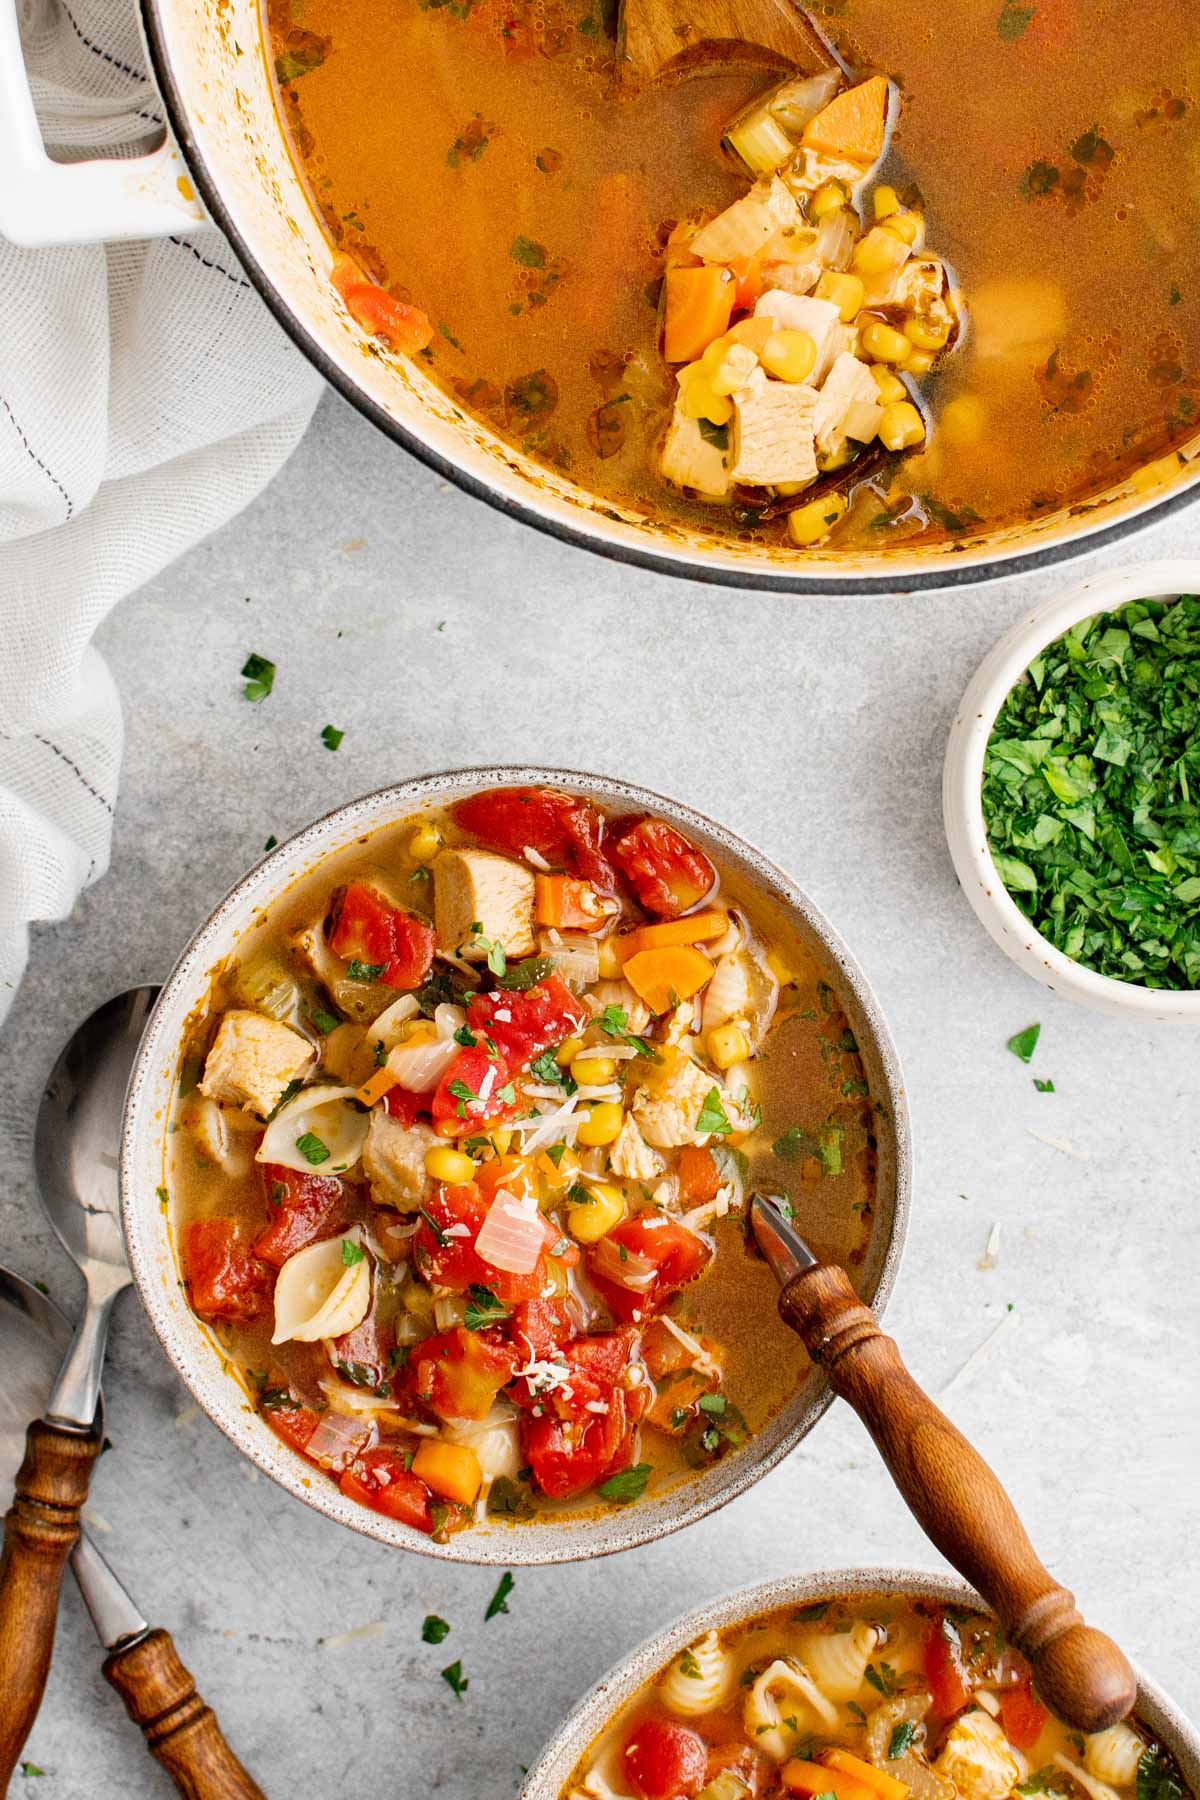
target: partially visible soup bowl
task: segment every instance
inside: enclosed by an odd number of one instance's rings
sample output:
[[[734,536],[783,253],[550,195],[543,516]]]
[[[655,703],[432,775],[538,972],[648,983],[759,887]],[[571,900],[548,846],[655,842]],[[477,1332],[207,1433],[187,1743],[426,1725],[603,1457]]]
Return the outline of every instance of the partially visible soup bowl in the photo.
[[[793,880],[728,828],[671,799],[610,778],[542,768],[486,768],[423,776],[354,800],[318,820],[267,856],[237,884],[195,934],[165,984],[140,1048],[127,1098],[121,1154],[122,1214],[130,1262],[143,1302],[167,1355],[197,1401],[244,1455],[290,1492],[330,1518],[387,1543],[443,1558],[484,1563],[542,1563],[593,1557],[652,1540],[699,1519],[744,1491],[785,1457],[821,1418],[833,1396],[823,1377],[811,1369],[787,1401],[750,1440],[692,1478],[624,1506],[517,1521],[490,1517],[440,1543],[411,1526],[360,1505],[272,1431],[224,1366],[221,1344],[187,1304],[176,1245],[165,1203],[169,1142],[189,1022],[203,1009],[213,981],[271,905],[333,853],[368,840],[373,833],[486,788],[533,785],[565,788],[621,813],[650,812],[675,826],[752,893],[763,913],[807,946],[828,977],[853,1032],[876,1109],[876,1187],[871,1231],[856,1279],[862,1297],[880,1312],[897,1276],[912,1187],[910,1135],[905,1091],[893,1039],[865,978],[832,926]]]
[[[936,1608],[963,1608],[987,1614],[989,1609],[977,1593],[959,1578],[945,1573],[884,1566],[836,1569],[786,1575],[710,1600],[658,1632],[602,1676],[566,1718],[529,1771],[519,1800],[561,1800],[562,1795],[625,1795],[628,1786],[567,1786],[584,1772],[605,1731],[648,1684],[666,1671],[679,1654],[710,1632],[722,1633],[783,1609],[798,1613],[840,1600],[869,1602],[875,1596],[894,1596]],[[1193,1794],[1200,1790],[1200,1733],[1160,1688],[1137,1668],[1136,1719],[1171,1756]],[[709,1670],[697,1666],[693,1673],[702,1686]]]
[[[989,651],[964,692],[949,735],[943,769],[943,817],[949,850],[962,890],[983,927],[1012,961],[1041,984],[1099,1012],[1157,1022],[1176,1021],[1200,1025],[1200,992],[1154,988],[1109,977],[1069,957],[1038,932],[1009,893],[993,859],[982,804],[984,762],[992,729],[1009,693],[1041,652],[1084,620],[1139,600],[1172,601],[1182,594],[1200,593],[1200,558],[1157,560],[1105,571],[1043,601],[1025,614]]]

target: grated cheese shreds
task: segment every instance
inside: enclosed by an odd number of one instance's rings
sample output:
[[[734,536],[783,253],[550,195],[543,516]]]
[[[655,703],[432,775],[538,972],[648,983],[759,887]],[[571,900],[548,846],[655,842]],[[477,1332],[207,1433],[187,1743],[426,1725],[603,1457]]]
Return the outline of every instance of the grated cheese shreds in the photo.
[[[977,1261],[977,1267],[981,1270],[989,1270],[998,1266],[1001,1237],[1001,1223],[995,1222],[990,1231],[984,1253]]]
[[[326,1650],[340,1650],[356,1642],[382,1635],[385,1630],[385,1620],[379,1619],[328,1636],[318,1637],[316,1647]]]
[[[721,1374],[720,1366],[698,1340],[677,1323],[668,1313],[661,1313],[660,1318],[662,1323],[689,1353],[696,1372],[706,1378],[719,1378]]]
[[[1018,1320],[1019,1316],[1015,1308],[1006,1313],[938,1393],[935,1397],[941,1400],[963,1384],[991,1351],[1000,1337]]]
[[[1030,1130],[1029,1135],[1038,1141],[1059,1152],[1076,1160],[1083,1161],[1090,1160],[1090,1152],[1075,1148],[1068,1140],[1061,1140],[1052,1136],[1035,1131]]]
[[[525,860],[542,873],[551,873],[552,865],[535,849],[529,846],[525,846],[522,853]]]

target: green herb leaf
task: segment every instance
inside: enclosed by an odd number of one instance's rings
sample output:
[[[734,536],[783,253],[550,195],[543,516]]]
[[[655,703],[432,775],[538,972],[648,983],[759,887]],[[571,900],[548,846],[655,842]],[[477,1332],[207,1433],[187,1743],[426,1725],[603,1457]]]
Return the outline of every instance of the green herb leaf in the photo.
[[[639,1463],[612,1476],[598,1486],[597,1492],[602,1498],[621,1504],[627,1504],[638,1499],[644,1494],[652,1466],[647,1463]]]
[[[44,1777],[47,1773],[44,1769],[30,1761],[21,1761],[19,1768],[19,1773],[24,1778]]]
[[[511,1571],[506,1571],[501,1577],[497,1587],[490,1600],[484,1614],[485,1622],[489,1621],[500,1614],[509,1612],[507,1601],[515,1585],[515,1580]]]
[[[306,1132],[295,1141],[295,1146],[310,1165],[319,1166],[329,1159],[331,1152],[322,1139],[314,1133]]]
[[[474,1331],[508,1317],[507,1309],[491,1287],[472,1283],[469,1288],[470,1298],[465,1309],[464,1324],[467,1330]]]
[[[344,1266],[352,1267],[363,1261],[365,1252],[356,1242],[349,1238],[344,1238],[341,1243],[341,1259]]]
[[[696,1122],[697,1132],[726,1135],[731,1132],[732,1128],[723,1104],[720,1089],[714,1084],[706,1096]]]
[[[457,1660],[441,1671],[442,1678],[450,1687],[456,1697],[461,1700],[463,1696],[469,1687],[469,1679],[463,1675],[461,1661]]]
[[[450,1624],[439,1616],[430,1614],[426,1616],[423,1622],[421,1633],[422,1640],[429,1644],[440,1644],[450,1632]]]
[[[328,751],[337,751],[345,735],[344,730],[337,728],[330,724],[326,724],[322,729],[320,735],[321,740]]]
[[[1044,1093],[1056,1091],[1054,1081],[1048,1078],[1044,1079],[1037,1078],[1033,1078],[1033,1084],[1038,1092]]]
[[[1021,37],[1035,16],[1036,6],[1015,4],[1010,0],[1005,0],[997,21],[998,34],[1003,41],[1010,42],[1015,41]]]
[[[597,1022],[606,1035],[636,1048],[640,1054],[653,1060],[660,1060],[657,1052],[645,1038],[630,1033],[627,1028],[628,1016],[625,1009],[617,1005],[609,1004],[604,1009]]]
[[[1039,1038],[1041,1028],[1040,1023],[1035,1023],[1014,1035],[1007,1042],[1007,1048],[1017,1057],[1026,1064],[1030,1062]]]
[[[1184,1800],[1187,1791],[1174,1766],[1162,1750],[1156,1747],[1148,1747],[1139,1760],[1136,1781],[1136,1800]]]
[[[868,1684],[886,1698],[890,1698],[895,1692],[895,1670],[884,1661],[877,1664],[868,1664],[865,1675]]]
[[[513,260],[525,267],[539,269],[545,268],[547,261],[547,251],[543,245],[518,233],[511,244],[509,253]]]
[[[725,1413],[727,1406],[727,1399],[722,1393],[703,1394],[699,1399],[698,1403],[700,1410],[713,1415],[721,1415]]]
[[[887,1760],[895,1760],[909,1750],[913,1743],[916,1733],[916,1724],[912,1721],[906,1720],[900,1722],[893,1728],[889,1741],[887,1752]]]
[[[572,1077],[568,1069],[559,1063],[553,1050],[546,1050],[530,1064],[531,1073],[540,1081],[562,1087],[568,1096],[577,1090],[578,1084]]]
[[[533,956],[521,960],[502,969],[493,971],[496,977],[496,986],[507,991],[524,991],[551,975],[554,965],[551,958],[539,956]]]
[[[378,981],[387,966],[384,962],[377,964],[363,962],[352,958],[348,963],[346,972],[348,980],[371,983]]]
[[[253,702],[258,702],[264,699],[271,693],[276,672],[276,665],[271,661],[255,653],[251,653],[247,658],[241,670],[241,675],[247,679],[244,693],[246,700]]]
[[[433,1234],[438,1245],[443,1247],[450,1241],[443,1229],[424,1207],[418,1207],[418,1212]]]

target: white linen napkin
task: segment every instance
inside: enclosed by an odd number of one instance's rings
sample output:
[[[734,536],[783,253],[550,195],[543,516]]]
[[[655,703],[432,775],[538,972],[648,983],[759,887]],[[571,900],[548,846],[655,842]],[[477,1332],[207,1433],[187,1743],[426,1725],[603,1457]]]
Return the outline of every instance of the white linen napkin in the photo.
[[[0,1021],[25,970],[30,921],[65,918],[82,888],[106,872],[122,747],[121,704],[106,666],[88,641],[111,607],[247,504],[273,476],[302,436],[320,392],[320,380],[271,317],[216,229],[203,228],[157,242],[26,250],[0,240]],[[22,35],[42,131],[51,156],[67,161],[101,152],[134,155],[154,147],[163,123],[159,99],[147,76],[133,0],[25,0]]]

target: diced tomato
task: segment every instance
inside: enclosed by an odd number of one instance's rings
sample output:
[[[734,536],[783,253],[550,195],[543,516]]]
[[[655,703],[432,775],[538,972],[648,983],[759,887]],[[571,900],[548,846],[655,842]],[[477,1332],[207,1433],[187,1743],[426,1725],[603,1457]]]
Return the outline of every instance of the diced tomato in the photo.
[[[609,894],[616,886],[615,874],[602,848],[605,826],[604,816],[591,803],[564,791],[545,787],[518,787],[486,790],[455,803],[449,811],[463,829],[495,849],[513,857],[521,857],[529,847],[547,861],[590,883]]]
[[[524,1064],[583,1029],[590,1016],[586,1007],[558,975],[550,975],[525,991],[500,991],[474,996],[467,1006],[470,1029],[492,1040],[511,1069]]]
[[[421,1112],[429,1110],[430,1102],[429,1096],[425,1094],[417,1094],[401,1087],[397,1086],[388,1090],[379,1104],[391,1116],[410,1126],[415,1123]]]
[[[612,856],[630,883],[642,907],[663,918],[675,918],[694,907],[712,891],[717,876],[710,860],[670,825],[661,820],[645,818],[623,831],[612,847]]]
[[[339,254],[335,258],[330,277],[332,284],[339,293],[351,314],[364,330],[385,339],[393,350],[410,355],[428,347],[434,334],[433,327],[426,313],[413,305],[395,298],[377,284],[368,280],[352,257]]]
[[[333,895],[326,924],[326,938],[335,955],[379,972],[373,978],[392,988],[414,989],[424,981],[432,965],[436,943],[434,928],[428,921],[394,907],[364,882],[353,882]]]
[[[430,1282],[463,1294],[473,1283],[490,1287],[505,1306],[537,1298],[548,1283],[544,1255],[539,1257],[533,1270],[524,1275],[498,1269],[475,1251],[475,1241],[487,1215],[489,1204],[474,1183],[436,1188],[425,1209],[427,1215],[414,1235],[414,1261],[419,1274]],[[547,1221],[543,1221],[547,1246],[558,1241],[557,1229]]]
[[[405,1468],[402,1457],[382,1447],[364,1451],[340,1476],[339,1485],[343,1493],[359,1503],[431,1535],[434,1528],[431,1509],[431,1494],[426,1485]]]
[[[677,1168],[681,1192],[684,1198],[696,1204],[706,1204],[714,1199],[720,1186],[720,1173],[715,1159],[708,1148],[694,1145],[685,1145],[680,1149]]]
[[[713,1253],[701,1238],[677,1221],[653,1209],[645,1209],[614,1227],[605,1240],[656,1265],[655,1282],[647,1289],[624,1288],[607,1273],[600,1275],[591,1270],[592,1277],[617,1317],[624,1319],[643,1318],[662,1307],[672,1294],[702,1273]],[[613,1267],[609,1252],[607,1270]],[[595,1257],[595,1251],[589,1259],[589,1266]]]
[[[522,1420],[521,1433],[523,1452],[537,1486],[550,1497],[565,1498],[584,1493],[630,1462],[632,1454],[632,1434],[628,1428],[623,1389],[613,1388],[608,1395],[606,1413],[583,1413],[578,1418],[562,1419],[548,1409],[540,1417],[528,1412]]]
[[[704,1742],[696,1731],[678,1722],[660,1718],[651,1718],[637,1727],[626,1744],[624,1754],[625,1774],[642,1800],[693,1800],[705,1783],[708,1755]]]
[[[1030,1675],[1027,1669],[1019,1684],[999,1691],[1000,1722],[1010,1743],[1020,1751],[1028,1751],[1037,1740],[1049,1716],[1046,1708],[1033,1696]]]
[[[522,1360],[543,1360],[555,1353],[571,1339],[574,1330],[564,1299],[539,1297],[518,1304],[513,1311],[510,1330],[513,1342],[523,1354]]]
[[[966,1705],[971,1695],[959,1634],[952,1622],[939,1612],[930,1623],[924,1644],[924,1662],[926,1678],[932,1695],[934,1712],[944,1719],[950,1719]]]
[[[263,1409],[262,1416],[270,1428],[280,1439],[299,1452],[304,1452],[320,1420],[320,1415],[317,1411],[297,1405]]]
[[[189,1222],[183,1229],[181,1244],[183,1268],[193,1311],[206,1320],[245,1321],[264,1312],[270,1292],[271,1272],[253,1253],[249,1229],[241,1220],[225,1217],[212,1217]]]
[[[558,1345],[552,1349],[553,1359],[565,1363],[567,1372],[561,1384],[543,1393],[526,1381],[515,1383],[510,1395],[519,1406],[539,1408],[563,1419],[580,1418],[593,1403],[608,1402],[614,1389],[620,1385],[633,1355],[637,1332],[626,1326],[618,1331],[586,1335]]]
[[[515,1116],[517,1108],[506,1062],[502,1056],[490,1056],[482,1046],[460,1048],[444,1074],[433,1096],[431,1111],[434,1128],[440,1136],[452,1138],[479,1132],[487,1126]]]
[[[345,1190],[340,1178],[292,1170],[281,1165],[263,1164],[261,1169],[268,1210],[268,1225],[251,1246],[255,1256],[279,1269],[290,1256],[321,1237],[335,1235],[342,1228]]]
[[[659,1320],[654,1320],[645,1330],[642,1337],[641,1356],[652,1379],[657,1380],[666,1375],[674,1374],[691,1365],[691,1358],[687,1349],[671,1331]]]
[[[471,1331],[458,1327],[422,1341],[413,1347],[403,1374],[402,1387],[445,1419],[485,1419],[500,1389],[510,1382],[520,1361],[519,1352],[494,1329]]]

